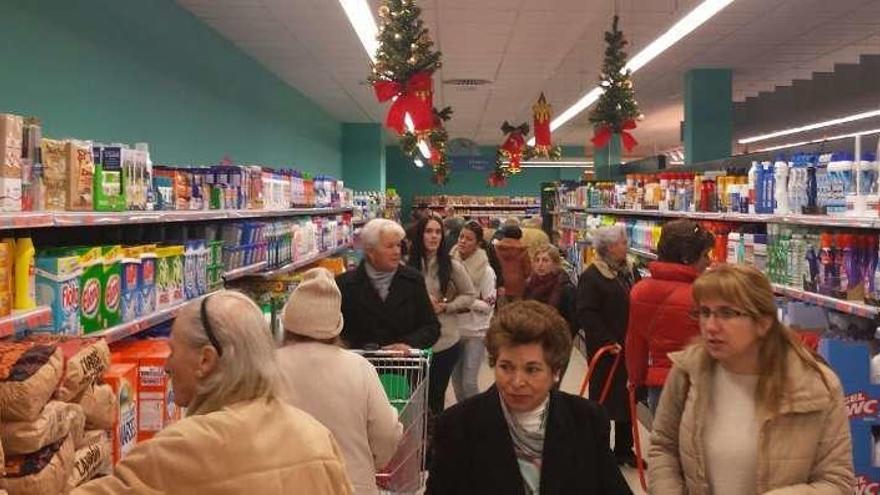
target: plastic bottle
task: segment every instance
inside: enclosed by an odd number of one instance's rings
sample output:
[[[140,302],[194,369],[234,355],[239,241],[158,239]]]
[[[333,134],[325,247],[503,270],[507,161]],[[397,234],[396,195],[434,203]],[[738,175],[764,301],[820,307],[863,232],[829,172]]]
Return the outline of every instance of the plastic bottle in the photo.
[[[28,310],[36,307],[35,294],[36,289],[35,278],[35,250],[31,237],[17,239],[15,245],[15,268],[14,281],[15,289],[13,303],[13,308],[17,310]]]
[[[753,161],[748,173],[748,186],[749,208],[749,213],[757,213],[756,207],[757,197],[757,192],[758,172],[759,166],[757,161]]]
[[[774,166],[775,172],[774,203],[774,214],[784,215],[789,213],[788,200],[788,164],[780,155],[777,160]]]

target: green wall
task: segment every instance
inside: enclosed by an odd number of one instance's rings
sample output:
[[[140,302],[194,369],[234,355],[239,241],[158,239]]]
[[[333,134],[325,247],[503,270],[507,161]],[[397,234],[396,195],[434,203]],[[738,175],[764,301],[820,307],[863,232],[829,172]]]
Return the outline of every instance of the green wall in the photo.
[[[44,123],[44,135],[51,137],[75,137],[106,142],[149,142],[154,163],[187,164],[210,164],[227,155],[236,162],[295,167],[307,171],[341,176],[341,125],[328,114],[254,61],[171,0],[93,0],[77,2],[54,0],[4,0],[0,2],[0,32],[4,33],[0,51],[3,68],[0,78],[0,111],[39,116]]]
[[[685,158],[687,164],[698,163],[718,159],[725,159],[731,155],[733,126],[732,69],[691,69],[684,74],[684,109],[685,119],[684,136]]]
[[[581,174],[581,169],[556,167],[552,168],[525,168],[522,173],[509,178],[507,186],[503,188],[495,188],[487,186],[487,179],[490,171],[467,171],[453,170],[447,184],[442,187],[431,183],[431,171],[428,166],[420,168],[415,166],[412,159],[403,154],[398,146],[388,146],[386,152],[387,186],[396,189],[402,200],[403,219],[407,219],[413,195],[454,194],[514,196],[519,195],[540,196],[540,183],[561,180],[577,180]],[[575,147],[565,147],[564,152],[567,158],[583,159],[583,148]],[[481,153],[485,156],[494,156],[495,147],[481,147]]]
[[[342,158],[343,174],[346,186],[356,191],[384,191],[386,182],[384,131],[382,124],[345,123],[342,127]]]

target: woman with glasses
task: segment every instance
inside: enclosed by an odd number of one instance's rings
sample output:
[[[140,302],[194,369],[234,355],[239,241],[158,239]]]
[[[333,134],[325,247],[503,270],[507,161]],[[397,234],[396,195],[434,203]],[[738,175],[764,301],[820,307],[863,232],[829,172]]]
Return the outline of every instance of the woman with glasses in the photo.
[[[694,281],[710,264],[709,253],[714,245],[714,236],[697,223],[687,218],[666,223],[663,227],[658,245],[658,260],[647,264],[651,276],[636,284],[630,295],[629,320],[625,348],[626,364],[630,382],[639,388],[646,387],[648,406],[654,413],[671,364],[667,356],[670,352],[682,350],[699,334],[697,323],[688,319],[688,312],[692,309],[691,288]]]
[[[658,494],[717,495],[753,495],[851,494],[854,480],[849,427],[840,383],[836,375],[801,343],[795,334],[779,321],[772,288],[766,277],[754,268],[740,265],[723,265],[702,275],[693,286],[695,309],[691,316],[699,322],[701,341],[683,351],[669,355],[674,365],[667,379],[654,422],[649,455],[649,492]]]
[[[122,457],[111,476],[98,479],[73,490],[73,494],[225,494],[240,493],[265,494],[352,494],[340,451],[329,430],[303,411],[287,405],[277,398],[279,375],[271,334],[258,306],[244,294],[225,290],[188,304],[181,309],[172,327],[170,342],[171,353],[165,366],[173,384],[175,404],[187,408],[187,417],[162,431],[149,441],[139,444]]]

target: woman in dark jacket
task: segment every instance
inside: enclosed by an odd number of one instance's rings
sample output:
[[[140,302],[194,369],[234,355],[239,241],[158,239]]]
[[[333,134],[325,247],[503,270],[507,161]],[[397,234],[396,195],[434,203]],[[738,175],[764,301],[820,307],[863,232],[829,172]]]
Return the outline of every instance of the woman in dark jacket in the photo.
[[[532,273],[527,281],[523,299],[536,300],[555,308],[568,324],[573,338],[575,337],[578,327],[576,309],[576,290],[568,275],[562,268],[562,260],[558,248],[549,244],[544,244],[536,247],[532,254]]]
[[[486,335],[490,366],[494,368],[495,384],[488,390],[450,408],[438,419],[434,439],[434,457],[430,468],[426,494],[438,495],[477,494],[494,495],[566,495],[570,494],[623,495],[631,493],[608,448],[609,424],[601,408],[594,402],[553,389],[564,363],[571,351],[571,338],[564,320],[550,307],[536,301],[517,301],[509,304],[497,312]]]
[[[638,276],[627,261],[628,246],[625,228],[621,224],[599,228],[593,235],[593,245],[599,257],[583,272],[578,282],[577,310],[580,326],[584,331],[587,350],[590,358],[602,347],[613,344],[624,345],[628,323],[630,289]],[[602,404],[615,425],[614,453],[619,464],[628,464],[635,467],[632,427],[627,389],[627,375],[623,356],[613,376],[608,394]],[[590,398],[598,399],[609,377],[615,356],[607,354],[597,363],[589,384]]]

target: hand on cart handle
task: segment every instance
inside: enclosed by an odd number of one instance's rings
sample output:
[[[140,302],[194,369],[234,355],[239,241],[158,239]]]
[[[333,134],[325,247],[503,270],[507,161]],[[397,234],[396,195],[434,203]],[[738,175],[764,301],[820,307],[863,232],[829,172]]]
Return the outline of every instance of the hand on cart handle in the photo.
[[[609,354],[615,356],[614,361],[606,379],[606,382],[599,397],[597,398],[591,398],[602,404],[609,391],[615,373],[620,363],[621,353],[623,349],[621,345],[617,343],[612,343],[599,348],[593,356],[588,365],[587,372],[582,382],[579,395],[583,397],[585,393],[592,375],[596,368],[600,360],[605,354]]]
[[[390,344],[382,347],[381,349],[383,350],[396,352],[404,354],[409,354],[414,350],[410,346],[404,343],[393,343],[395,344]]]

